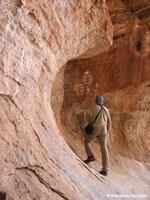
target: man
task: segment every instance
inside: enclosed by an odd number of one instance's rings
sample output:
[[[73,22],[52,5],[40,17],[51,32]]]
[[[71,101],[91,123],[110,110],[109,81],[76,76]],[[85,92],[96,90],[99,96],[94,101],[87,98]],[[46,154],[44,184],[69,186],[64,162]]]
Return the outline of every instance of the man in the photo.
[[[86,113],[86,117],[88,118],[88,122],[93,122],[99,111],[101,111],[100,112],[93,126],[94,127],[93,131],[91,135],[86,135],[85,138],[84,143],[85,147],[85,151],[88,157],[87,158],[87,159],[83,162],[88,163],[92,161],[95,161],[95,158],[92,152],[91,147],[91,142],[97,135],[98,140],[100,144],[102,159],[102,169],[100,172],[101,175],[107,176],[108,170],[109,157],[108,153],[107,144],[107,137],[111,127],[111,119],[110,114],[108,110],[104,105],[104,98],[101,96],[96,96],[96,105],[90,110]]]

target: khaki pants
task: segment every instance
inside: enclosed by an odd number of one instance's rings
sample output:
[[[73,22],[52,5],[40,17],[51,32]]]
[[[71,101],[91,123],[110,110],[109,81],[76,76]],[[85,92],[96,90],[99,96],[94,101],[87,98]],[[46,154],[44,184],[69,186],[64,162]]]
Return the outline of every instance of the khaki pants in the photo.
[[[97,136],[100,146],[102,158],[102,170],[104,171],[108,171],[109,155],[108,156],[107,141],[107,128],[106,126],[103,126],[99,127],[94,127],[93,133],[90,135],[86,135],[85,138],[84,143],[85,147],[85,151],[87,155],[88,156],[92,156],[93,154],[91,148],[91,141]]]

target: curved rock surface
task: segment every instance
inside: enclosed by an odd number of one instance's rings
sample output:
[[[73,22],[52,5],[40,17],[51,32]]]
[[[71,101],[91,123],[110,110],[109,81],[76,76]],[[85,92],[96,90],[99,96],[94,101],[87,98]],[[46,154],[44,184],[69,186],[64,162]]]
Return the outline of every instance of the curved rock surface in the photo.
[[[138,194],[142,191],[149,196],[148,187],[150,180],[146,178],[149,177],[150,147],[150,122],[150,71],[149,62],[150,48],[148,47],[149,39],[149,28],[148,24],[150,18],[146,11],[150,10],[148,1],[134,1],[107,1],[108,8],[113,24],[113,45],[109,50],[92,58],[82,59],[75,59],[68,62],[61,70],[57,76],[53,86],[52,104],[55,112],[57,123],[67,142],[74,152],[84,160],[85,154],[83,147],[83,128],[86,123],[83,112],[88,108],[94,104],[96,95],[101,94],[105,97],[105,101],[111,112],[112,118],[112,130],[109,139],[109,148],[111,156],[111,175],[112,180],[118,180],[127,189]],[[101,161],[99,158],[99,147],[95,141],[94,149],[96,157],[99,162],[91,165],[94,169],[99,170]],[[122,180],[129,179],[125,184]]]
[[[149,6],[148,1],[115,1],[108,1],[106,6],[105,0],[68,1],[26,0],[7,0],[0,3],[0,123],[0,198],[10,200],[28,200],[32,199],[41,200],[67,199],[74,200],[96,200],[108,198],[109,194],[117,195],[126,194],[145,194],[147,198],[149,194],[148,186],[149,182],[148,176],[149,172],[148,167],[149,157],[149,124],[150,120],[149,109],[149,82],[150,78],[149,69],[149,50],[148,46],[149,36],[147,26],[149,22],[148,10]],[[106,179],[98,174],[100,160],[97,153],[98,163],[90,166],[85,165],[80,159],[85,156],[82,142],[83,136],[81,132],[84,122],[81,112],[93,103],[94,95],[102,92],[112,113],[114,127],[109,145],[112,156],[112,174]],[[120,185],[131,176],[129,184]],[[131,167],[131,173],[127,173],[126,165]],[[101,82],[98,75],[101,71],[103,78]],[[120,16],[124,17],[125,21],[119,21]],[[135,173],[132,167],[136,164]],[[125,94],[127,103],[123,101]],[[95,144],[95,152],[99,150]],[[114,33],[111,32],[113,24]],[[115,44],[111,47],[113,39]],[[134,173],[135,179],[130,175]],[[136,141],[132,147],[132,141]],[[117,149],[120,143],[121,148]],[[116,153],[120,155],[114,157]]]

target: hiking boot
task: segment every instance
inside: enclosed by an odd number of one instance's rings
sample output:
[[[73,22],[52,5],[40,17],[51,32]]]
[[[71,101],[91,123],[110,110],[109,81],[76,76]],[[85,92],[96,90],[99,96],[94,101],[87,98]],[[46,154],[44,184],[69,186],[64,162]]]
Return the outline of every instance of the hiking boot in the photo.
[[[104,176],[107,176],[107,171],[105,171],[101,170],[99,173]]]
[[[95,157],[93,156],[88,156],[88,158],[82,162],[86,163],[90,163],[91,161],[95,161]]]

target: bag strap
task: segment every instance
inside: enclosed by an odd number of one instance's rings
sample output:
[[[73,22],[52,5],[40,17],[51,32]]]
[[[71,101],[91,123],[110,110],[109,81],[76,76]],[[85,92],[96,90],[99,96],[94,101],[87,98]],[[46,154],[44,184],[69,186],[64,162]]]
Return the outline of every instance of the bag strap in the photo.
[[[93,123],[94,124],[100,113],[102,109],[102,105],[101,107],[94,120]]]
[[[102,105],[102,108],[105,112],[107,116],[108,117],[109,117],[108,113],[104,107]]]

